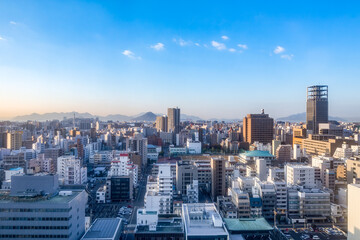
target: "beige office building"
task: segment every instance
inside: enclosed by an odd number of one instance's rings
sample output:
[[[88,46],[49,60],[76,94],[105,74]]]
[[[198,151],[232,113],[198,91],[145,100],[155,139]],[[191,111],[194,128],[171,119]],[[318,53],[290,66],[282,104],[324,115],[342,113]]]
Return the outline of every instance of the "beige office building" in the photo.
[[[158,132],[167,132],[168,130],[168,118],[165,114],[164,116],[157,116],[156,119],[156,123],[155,121],[156,128]]]
[[[21,131],[14,131],[16,132],[11,132],[7,133],[7,148],[13,150],[19,150],[22,146],[22,138],[23,132]]]

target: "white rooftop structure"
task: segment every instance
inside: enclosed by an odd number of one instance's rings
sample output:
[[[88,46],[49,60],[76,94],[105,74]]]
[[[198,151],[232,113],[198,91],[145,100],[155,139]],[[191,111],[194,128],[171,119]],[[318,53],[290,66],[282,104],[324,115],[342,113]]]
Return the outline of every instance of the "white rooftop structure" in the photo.
[[[191,204],[182,204],[182,216],[185,227],[186,239],[192,239],[200,236],[210,238],[216,237],[219,238],[229,239],[229,234],[224,225],[222,219],[215,206],[214,203],[195,203]]]

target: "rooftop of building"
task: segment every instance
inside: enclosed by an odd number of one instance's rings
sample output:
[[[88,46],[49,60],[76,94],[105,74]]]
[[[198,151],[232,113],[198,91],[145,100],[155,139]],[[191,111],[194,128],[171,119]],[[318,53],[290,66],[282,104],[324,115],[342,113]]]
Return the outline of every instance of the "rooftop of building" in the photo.
[[[95,220],[95,221],[88,230],[85,234],[82,239],[104,239],[108,238],[111,239],[115,237],[118,231],[121,231],[120,225],[122,220],[119,218],[99,218]]]
[[[184,226],[180,217],[176,216],[174,216],[170,214],[171,215],[159,215],[158,221],[156,227],[156,229],[149,229],[151,228],[147,225],[143,226],[138,225],[136,228],[136,233],[140,233],[144,234],[149,233],[184,233]]]
[[[224,218],[225,225],[229,232],[236,233],[236,232],[240,233],[251,232],[268,231],[272,231],[273,227],[263,218],[256,218],[252,219],[248,218],[242,219],[244,218],[236,219]]]
[[[21,167],[16,167],[18,168],[12,168],[8,170],[10,171],[19,171],[24,169]]]
[[[76,198],[79,194],[83,192],[84,190],[75,189],[77,190],[60,191],[59,194],[53,195],[44,195],[46,196],[38,195],[35,196],[31,195],[27,196],[29,197],[19,196],[11,196],[7,193],[3,192],[0,195],[0,204],[7,203],[17,203],[40,202],[48,204],[62,204],[67,203],[71,201]],[[65,192],[67,192],[67,194],[61,194]]]
[[[256,150],[252,151],[246,151],[245,153],[239,154],[244,156],[247,157],[274,157],[274,155],[273,155],[269,152],[267,151]]]
[[[153,144],[149,144],[148,143],[147,148],[157,148],[161,146],[151,145]]]
[[[228,231],[224,228],[222,219],[220,215],[216,209],[214,204],[202,203],[197,203],[193,204],[183,204],[182,208],[183,216],[187,236],[193,235],[191,236],[219,236],[228,235]]]
[[[313,167],[308,165],[298,164],[287,164],[286,166],[294,168],[298,168],[301,169],[299,168],[305,169],[303,168],[308,169],[313,169]]]

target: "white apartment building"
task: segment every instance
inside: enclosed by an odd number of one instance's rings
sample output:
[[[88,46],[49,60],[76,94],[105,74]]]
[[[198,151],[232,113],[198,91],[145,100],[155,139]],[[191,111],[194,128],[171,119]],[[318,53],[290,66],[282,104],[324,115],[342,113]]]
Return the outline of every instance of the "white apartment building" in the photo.
[[[173,184],[173,178],[171,170],[171,164],[160,164],[159,167],[158,174],[157,178],[153,178],[149,177],[148,180],[149,180],[146,194],[145,195],[144,203],[146,211],[155,211],[161,214],[172,213],[172,206]]]
[[[105,185],[101,187],[97,190],[96,195],[96,202],[99,203],[105,203],[106,201],[106,185]]]
[[[111,167],[108,173],[108,177],[119,176],[129,176],[131,173],[133,177],[133,184],[136,186],[138,183],[138,166],[131,161],[128,154],[126,153],[120,153],[119,156],[115,157],[111,162]]]
[[[274,184],[276,193],[277,200],[276,207],[279,215],[280,214],[286,214],[287,210],[287,186],[285,181],[284,180],[276,179],[268,179],[268,181]]]
[[[311,188],[315,187],[315,172],[313,167],[304,165],[296,165],[289,164],[285,166],[285,176],[287,185],[300,185],[306,187]]]
[[[187,152],[190,154],[201,154],[202,148],[202,143],[199,141],[194,141],[191,139],[187,139],[186,148],[187,148]]]
[[[81,161],[80,159],[76,159],[75,156],[62,156],[57,159],[57,173],[59,177],[59,183],[62,185],[82,184],[86,184],[87,182],[87,168],[81,166]]]

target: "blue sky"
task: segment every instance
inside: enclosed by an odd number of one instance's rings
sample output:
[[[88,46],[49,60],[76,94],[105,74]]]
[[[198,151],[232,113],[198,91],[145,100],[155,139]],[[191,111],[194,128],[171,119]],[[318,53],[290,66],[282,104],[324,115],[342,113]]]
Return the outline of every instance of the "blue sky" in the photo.
[[[306,86],[317,84],[329,84],[330,114],[346,118],[359,117],[360,61],[360,7],[357,1],[340,2],[336,1],[154,1],[8,1],[1,0],[0,7],[0,119],[37,112],[71,111],[86,112],[101,115],[120,113],[130,115],[146,111],[165,113],[168,106],[179,106],[185,113],[207,118],[242,118],[245,114],[260,112],[261,107],[274,118],[305,111]]]

